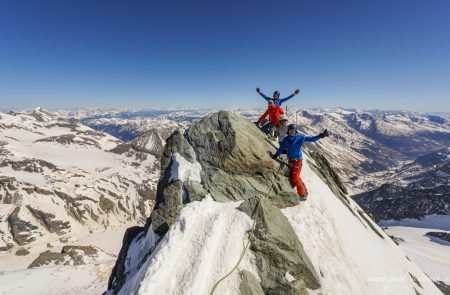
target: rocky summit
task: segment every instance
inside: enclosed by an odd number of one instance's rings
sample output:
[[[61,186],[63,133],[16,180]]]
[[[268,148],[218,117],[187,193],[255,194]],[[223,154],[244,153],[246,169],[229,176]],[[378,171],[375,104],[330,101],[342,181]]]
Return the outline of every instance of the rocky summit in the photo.
[[[299,199],[286,177],[289,171],[284,159],[276,161],[270,157],[276,150],[275,145],[267,139],[253,123],[231,112],[221,111],[192,124],[188,130],[176,130],[167,140],[161,159],[161,172],[156,194],[156,204],[144,227],[132,227],[126,232],[118,259],[110,277],[107,294],[151,294],[156,291],[169,294],[184,292],[191,294],[205,294],[211,292],[214,286],[229,269],[221,264],[215,268],[213,263],[239,259],[226,257],[227,247],[241,246],[243,240],[249,243],[248,254],[241,256],[243,266],[237,268],[238,282],[230,281],[226,283],[227,292],[246,294],[306,294],[311,290],[321,290],[329,294],[339,291],[378,293],[369,289],[375,285],[366,274],[376,269],[381,273],[403,273],[406,269],[418,277],[422,273],[395,248],[395,244],[382,231],[348,196],[344,185],[328,160],[316,150],[306,147],[307,160],[305,168],[317,187],[311,188],[310,192],[315,200],[300,204]],[[404,287],[411,291],[426,287],[433,295],[437,290],[429,279],[422,288],[407,278],[405,282],[394,283],[392,289]],[[239,230],[239,219],[246,230],[242,237],[233,242],[234,233]],[[368,247],[375,259],[353,252]],[[389,264],[395,256],[402,266],[392,268]],[[235,206],[225,214],[213,208],[229,209],[226,204]],[[355,236],[352,244],[347,244],[349,231]],[[224,222],[231,214],[235,217]],[[374,265],[364,270],[369,263]]]

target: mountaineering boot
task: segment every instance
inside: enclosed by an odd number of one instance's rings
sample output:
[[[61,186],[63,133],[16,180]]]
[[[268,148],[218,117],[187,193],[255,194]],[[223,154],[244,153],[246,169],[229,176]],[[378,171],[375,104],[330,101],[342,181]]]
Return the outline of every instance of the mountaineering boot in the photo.
[[[306,187],[306,186],[302,180],[302,182],[303,186],[305,190],[305,192],[303,196],[299,196],[301,202],[302,201],[306,201],[308,196],[308,191]]]

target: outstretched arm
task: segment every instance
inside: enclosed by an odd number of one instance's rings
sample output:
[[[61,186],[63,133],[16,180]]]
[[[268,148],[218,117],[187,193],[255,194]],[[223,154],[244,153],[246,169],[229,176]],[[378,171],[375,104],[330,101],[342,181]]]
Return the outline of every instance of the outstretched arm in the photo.
[[[259,92],[260,97],[261,96],[267,101],[271,100],[273,98],[271,98],[267,96],[261,92]]]
[[[311,137],[305,136],[304,139],[305,142],[315,142],[322,138],[330,136],[329,135],[329,134],[326,128],[325,130],[318,135],[316,136]]]
[[[290,99],[296,95],[297,95],[301,92],[297,89],[294,93],[287,97],[282,99],[280,99],[280,104],[285,102]]]
[[[315,142],[319,140],[320,139],[322,138],[318,135],[316,136],[311,136],[313,137],[307,136],[305,136],[304,139],[305,142]]]

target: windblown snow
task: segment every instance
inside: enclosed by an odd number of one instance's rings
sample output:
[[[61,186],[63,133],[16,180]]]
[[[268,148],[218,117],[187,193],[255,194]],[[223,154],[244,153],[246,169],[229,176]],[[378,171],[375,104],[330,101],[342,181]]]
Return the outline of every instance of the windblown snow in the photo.
[[[193,202],[186,205],[169,231],[142,267],[138,274],[132,277],[120,291],[121,294],[208,294],[212,286],[234,266],[243,250],[246,231],[250,230],[253,222],[246,214],[236,210],[241,202],[221,203],[213,201],[211,197],[207,196],[200,202]],[[217,288],[217,294],[239,294],[239,283],[240,279],[237,271]],[[238,270],[247,269],[257,275],[253,265],[253,258],[249,250]],[[128,253],[131,258],[138,252],[140,260],[145,252],[134,250],[138,247],[135,240]],[[146,244],[151,245],[158,239],[149,230]],[[138,241],[142,237],[138,237],[134,239]]]

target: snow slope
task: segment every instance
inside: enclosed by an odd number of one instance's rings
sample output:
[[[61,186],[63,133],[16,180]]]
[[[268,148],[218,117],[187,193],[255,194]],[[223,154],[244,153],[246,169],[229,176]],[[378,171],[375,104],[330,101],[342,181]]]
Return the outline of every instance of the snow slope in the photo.
[[[230,270],[239,258],[244,246],[243,242],[246,230],[251,229],[252,221],[246,214],[235,209],[241,202],[227,203],[220,203],[213,201],[211,197],[206,197],[200,202],[193,202],[183,208],[175,223],[145,263],[139,273],[132,277],[120,291],[121,294],[207,294],[212,286],[224,275],[226,270]],[[237,271],[219,287],[216,294],[239,294],[239,276]],[[252,253],[248,251],[239,269],[249,269],[257,275],[252,264]],[[130,250],[129,255],[133,256],[134,252]]]
[[[411,260],[415,263],[434,281],[441,281],[450,286],[450,245],[442,243],[438,243],[431,240],[425,234],[431,231],[437,231],[425,228],[398,226],[393,226],[386,229],[385,230],[388,234],[401,239],[398,243],[400,247]],[[450,222],[446,225],[449,226]]]
[[[310,169],[308,165],[304,165],[302,176],[309,190],[310,196],[307,201],[298,206],[282,210],[292,224],[317,270],[322,274],[322,287],[319,292],[326,294],[415,294],[415,289],[426,294],[441,294],[434,285],[415,264],[408,260],[399,247],[364,213],[365,220],[352,214],[333,194],[325,183]],[[359,208],[357,204],[351,201],[352,212],[358,212]],[[410,274],[417,278],[422,287],[414,283]],[[375,235],[368,223],[377,231]]]

